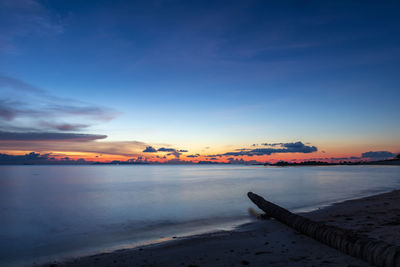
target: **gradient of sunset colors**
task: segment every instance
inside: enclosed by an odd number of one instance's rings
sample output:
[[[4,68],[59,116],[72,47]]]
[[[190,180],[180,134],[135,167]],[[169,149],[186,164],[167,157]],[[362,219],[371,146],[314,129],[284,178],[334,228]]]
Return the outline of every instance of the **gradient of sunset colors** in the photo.
[[[400,154],[400,126],[398,112],[400,93],[400,3],[395,1],[176,1],[60,1],[2,0],[0,6],[0,154],[22,155],[34,152],[48,158],[110,162],[114,160],[181,163],[205,161],[234,163],[318,160],[331,161],[384,159]]]

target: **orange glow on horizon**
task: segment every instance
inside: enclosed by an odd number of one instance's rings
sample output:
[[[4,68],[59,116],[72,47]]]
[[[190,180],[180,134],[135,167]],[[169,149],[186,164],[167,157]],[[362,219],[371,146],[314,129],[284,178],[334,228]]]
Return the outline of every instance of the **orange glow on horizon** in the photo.
[[[335,149],[330,148],[328,153],[321,149],[319,151],[311,153],[274,153],[270,155],[254,156],[213,156],[211,149],[206,153],[211,156],[201,155],[194,157],[187,157],[190,155],[196,155],[196,152],[182,153],[178,159],[173,155],[168,155],[168,153],[141,153],[136,156],[130,156],[114,154],[108,154],[94,153],[75,151],[40,151],[41,156],[47,154],[56,160],[64,160],[67,158],[75,161],[81,159],[91,162],[101,162],[108,163],[114,161],[148,162],[151,163],[181,163],[188,162],[197,163],[201,161],[220,163],[229,163],[232,158],[234,163],[246,162],[253,163],[275,163],[279,161],[295,162],[310,161],[310,160],[317,161],[335,162],[346,160],[351,157],[358,157],[358,159],[351,159],[354,161],[366,160],[361,158],[361,153],[369,151],[369,150],[358,148],[356,151],[352,151],[344,152],[344,147],[335,146]],[[1,153],[12,155],[23,155],[31,153],[33,151],[25,150],[4,150],[0,152]],[[225,152],[220,152],[213,155],[220,155]],[[200,152],[204,154],[205,150]],[[397,152],[392,149],[393,153]]]

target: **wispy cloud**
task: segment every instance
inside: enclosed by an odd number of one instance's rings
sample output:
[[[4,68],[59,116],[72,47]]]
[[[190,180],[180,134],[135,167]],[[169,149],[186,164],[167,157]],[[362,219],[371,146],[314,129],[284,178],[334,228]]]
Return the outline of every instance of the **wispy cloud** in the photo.
[[[11,121],[18,117],[28,116],[29,117],[36,117],[43,114],[43,111],[39,110],[32,109],[27,106],[25,106],[19,101],[7,99],[1,99],[0,97],[0,120],[4,120]]]
[[[0,128],[21,129],[25,127],[42,131],[44,128],[59,131],[75,131],[90,127],[91,125],[111,120],[115,117],[117,113],[109,108],[93,105],[77,100],[60,98],[49,94],[43,89],[18,79],[4,75],[0,75]],[[75,122],[79,119],[79,123]],[[28,125],[26,121],[30,121]]]
[[[63,123],[58,123],[45,122],[41,123],[42,126],[47,128],[52,129],[63,131],[77,131],[81,130],[90,126],[91,125],[85,124],[81,124]]]
[[[90,117],[91,118],[106,121],[111,120],[116,117],[115,116],[115,112],[114,112],[109,109],[102,107],[92,106],[72,105],[54,104],[48,106],[47,110],[51,112],[54,112],[59,114],[74,115]]]
[[[15,110],[10,104],[12,103],[9,103],[10,101],[0,99],[0,119],[7,120],[7,121],[11,120],[15,117],[18,112],[19,111]]]
[[[84,134],[70,133],[66,133],[44,132],[26,132],[22,133],[14,132],[0,132],[0,140],[3,141],[56,141],[54,140],[61,141],[75,141],[84,142],[96,140],[103,139],[107,137],[106,135]]]
[[[180,154],[181,155],[183,154],[179,152],[175,150],[175,151],[172,152],[167,154],[168,155],[172,155],[176,157],[176,158],[180,158]]]
[[[78,100],[60,98],[47,93],[47,91],[43,89],[18,79],[4,75],[0,75],[0,148],[4,151],[9,151],[13,150],[20,151],[51,152],[51,151],[82,152],[117,155],[124,156],[137,156],[140,151],[145,145],[144,143],[135,141],[117,142],[97,142],[104,139],[108,136],[103,134],[79,133],[76,131],[87,130],[93,125],[111,120],[115,117],[116,112],[108,108],[88,104]]]
[[[34,92],[43,94],[46,92],[42,89],[25,82],[18,79],[0,74],[0,88],[7,88],[20,91],[24,91],[30,93]]]

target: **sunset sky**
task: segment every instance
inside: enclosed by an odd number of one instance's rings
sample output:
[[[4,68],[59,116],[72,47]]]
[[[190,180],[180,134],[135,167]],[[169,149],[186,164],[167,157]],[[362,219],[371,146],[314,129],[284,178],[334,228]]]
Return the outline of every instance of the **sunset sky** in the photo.
[[[241,159],[261,161],[324,159],[328,160],[388,158],[400,152],[400,1],[180,1],[170,0],[148,1],[66,1],[1,0],[0,5],[0,154],[20,155],[35,152],[59,159],[65,157],[101,161],[120,160],[179,161],[237,161]]]

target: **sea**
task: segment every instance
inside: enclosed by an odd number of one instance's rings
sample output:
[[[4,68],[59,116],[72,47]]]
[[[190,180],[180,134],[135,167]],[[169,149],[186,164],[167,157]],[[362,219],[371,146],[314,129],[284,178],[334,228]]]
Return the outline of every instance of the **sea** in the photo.
[[[107,165],[67,166],[27,166],[0,166],[0,266],[22,266],[62,260],[70,258],[167,241],[177,237],[182,237],[209,232],[231,229],[254,220],[249,214],[248,209],[257,207],[247,198],[247,192],[252,191],[281,206],[295,212],[308,211],[326,206],[336,202],[367,196],[400,188],[400,166],[329,166],[307,167],[277,167],[230,165],[131,165],[127,166]]]

